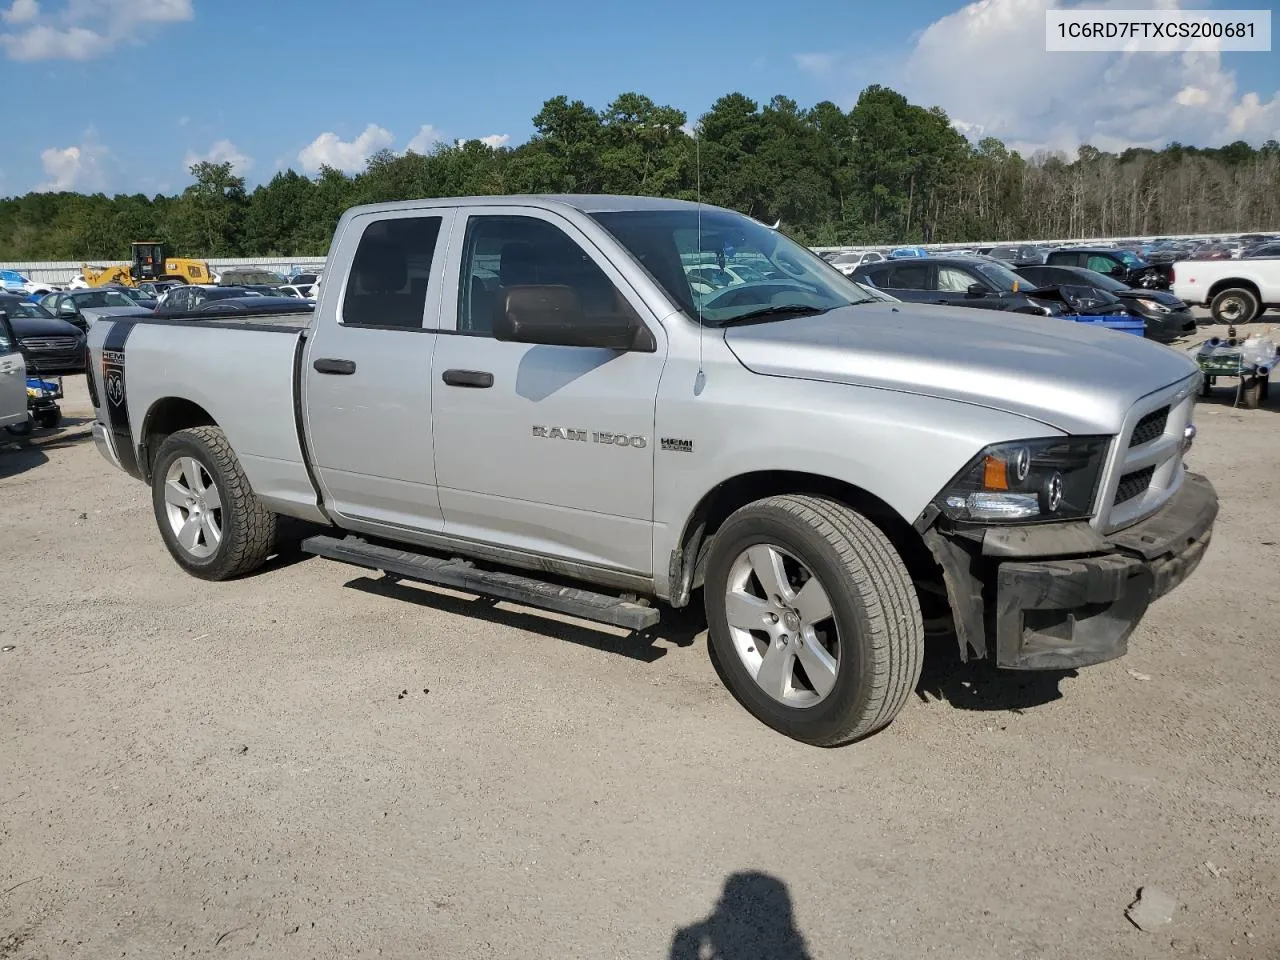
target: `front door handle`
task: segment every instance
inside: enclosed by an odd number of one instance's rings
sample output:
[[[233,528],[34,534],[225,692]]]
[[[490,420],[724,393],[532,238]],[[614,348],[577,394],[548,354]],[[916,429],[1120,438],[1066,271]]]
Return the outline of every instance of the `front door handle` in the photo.
[[[313,367],[318,373],[341,375],[352,375],[356,370],[356,362],[344,359],[328,358],[318,358],[313,363]]]
[[[452,386],[475,388],[488,388],[493,386],[494,380],[493,374],[489,372],[457,369],[450,369],[443,372],[442,379],[445,384]]]

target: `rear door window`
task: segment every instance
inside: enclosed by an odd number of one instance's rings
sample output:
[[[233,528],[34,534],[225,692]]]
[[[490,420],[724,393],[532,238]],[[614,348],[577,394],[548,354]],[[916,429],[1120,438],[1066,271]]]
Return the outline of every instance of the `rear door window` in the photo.
[[[891,288],[899,289],[922,290],[930,289],[930,265],[922,263],[899,263],[894,266],[889,284]]]
[[[370,328],[419,329],[423,327],[428,284],[442,221],[442,216],[393,217],[372,222],[365,228],[355,254],[341,309],[340,322],[345,325]]]

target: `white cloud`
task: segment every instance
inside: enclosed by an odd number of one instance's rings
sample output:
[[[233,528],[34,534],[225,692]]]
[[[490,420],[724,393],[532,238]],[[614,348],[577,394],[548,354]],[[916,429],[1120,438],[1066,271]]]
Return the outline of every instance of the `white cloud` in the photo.
[[[215,142],[205,154],[201,155],[193,151],[188,153],[184,160],[184,169],[189,169],[193,164],[203,161],[209,161],[215,163],[231,163],[233,173],[238,176],[242,176],[250,170],[254,163],[253,158],[243,153],[229,139],[223,139]]]
[[[188,115],[184,115],[179,118],[177,122],[179,126],[185,126],[189,124],[191,119]]]
[[[3,11],[0,15],[7,23],[22,24],[34,21],[39,15],[39,5],[37,0],[14,0],[9,9]]]
[[[105,177],[102,162],[108,154],[105,148],[87,143],[63,148],[51,147],[41,151],[41,161],[47,180],[36,187],[36,192],[78,191],[89,192],[104,189]]]
[[[437,129],[432,124],[423,124],[417,134],[408,142],[407,149],[421,155],[429,153],[434,146],[445,139]]]
[[[349,173],[359,172],[371,156],[379,150],[387,148],[394,142],[394,136],[389,131],[370,122],[361,134],[352,141],[342,141],[335,132],[324,132],[299,152],[298,159],[304,170],[316,172],[324,165]]]
[[[497,149],[506,145],[510,139],[510,135],[506,134],[494,134],[478,138],[481,142],[494,149]]]
[[[905,65],[900,88],[913,102],[942,106],[951,115],[965,117],[961,131],[980,130],[1026,152],[1040,148],[1073,153],[1082,142],[1113,152],[1131,146],[1161,147],[1171,141],[1216,146],[1239,138],[1256,143],[1280,135],[1280,91],[1240,92],[1234,72],[1223,68],[1220,53],[1047,53],[1044,48],[1045,10],[1062,6],[1058,0],[979,0],[933,23],[919,35]],[[1108,0],[1098,6],[1125,9],[1132,0]],[[1176,0],[1167,0],[1161,7],[1178,7]]]
[[[803,72],[821,76],[829,74],[834,70],[838,62],[838,58],[835,54],[823,52],[796,53],[793,58],[798,68]]]
[[[146,38],[149,24],[173,23],[191,20],[194,16],[193,0],[69,0],[64,10],[56,14],[44,12],[35,0],[13,0],[12,5],[3,14],[3,20],[20,28],[13,32],[0,33],[0,45],[11,59],[21,61],[54,59],[85,60],[102,54],[127,41],[137,43]]]

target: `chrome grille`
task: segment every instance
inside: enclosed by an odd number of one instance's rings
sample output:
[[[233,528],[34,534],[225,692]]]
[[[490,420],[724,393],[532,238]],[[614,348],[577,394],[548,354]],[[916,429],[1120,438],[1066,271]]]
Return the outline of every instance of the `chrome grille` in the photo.
[[[1150,485],[1155,469],[1152,465],[1140,470],[1124,475],[1119,482],[1114,500],[1116,506],[1129,501],[1145,493]]]
[[[1134,428],[1129,444],[1130,448],[1144,445],[1156,439],[1164,434],[1170,411],[1169,407],[1165,406],[1142,417]]]
[[[58,352],[74,350],[78,343],[78,338],[69,336],[41,336],[24,338],[21,342],[26,349],[36,352]]]
[[[1126,416],[1109,458],[1101,483],[1095,524],[1105,533],[1126,527],[1154,513],[1181,487],[1184,474],[1182,459],[1184,431],[1193,416],[1199,373],[1152,394],[1137,402]]]

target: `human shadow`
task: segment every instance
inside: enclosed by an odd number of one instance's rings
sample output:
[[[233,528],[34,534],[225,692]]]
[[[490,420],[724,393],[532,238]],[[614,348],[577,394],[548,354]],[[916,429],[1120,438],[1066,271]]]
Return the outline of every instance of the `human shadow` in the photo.
[[[725,882],[721,896],[712,912],[699,922],[677,930],[670,945],[669,960],[701,960],[705,957],[714,960],[808,960],[812,957],[804,938],[795,925],[791,899],[784,883],[771,875],[754,871],[733,873]]]
[[[346,582],[347,587],[458,615],[481,618],[492,623],[539,634],[543,636],[648,663],[654,662],[667,654],[666,647],[656,645],[661,641],[680,647],[692,646],[695,636],[705,627],[697,611],[664,609],[662,619],[654,627],[621,635],[554,618],[532,608],[509,609],[496,604],[508,602],[486,597],[459,597],[426,584],[402,581],[395,577],[360,576]]]
[[[927,638],[922,674],[916,688],[916,694],[922,701],[943,700],[957,709],[973,711],[1005,711],[1017,713],[1061,699],[1063,695],[1059,687],[1061,680],[1079,676],[1076,670],[999,671],[991,660],[960,660],[955,634],[945,633]]]

